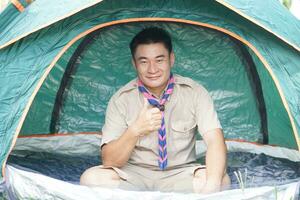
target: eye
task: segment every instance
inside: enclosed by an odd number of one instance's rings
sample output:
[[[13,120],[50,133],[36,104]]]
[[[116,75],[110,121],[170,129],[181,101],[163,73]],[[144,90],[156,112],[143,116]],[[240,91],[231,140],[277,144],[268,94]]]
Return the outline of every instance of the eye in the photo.
[[[163,63],[164,60],[162,59],[158,59],[157,62],[159,64]]]
[[[147,64],[147,61],[145,60],[140,60],[140,64]]]

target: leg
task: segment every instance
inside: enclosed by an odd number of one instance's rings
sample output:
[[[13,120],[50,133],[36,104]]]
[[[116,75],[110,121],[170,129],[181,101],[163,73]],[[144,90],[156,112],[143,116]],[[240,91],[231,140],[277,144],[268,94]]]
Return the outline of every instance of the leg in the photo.
[[[206,181],[206,169],[204,168],[200,168],[195,171],[193,181],[193,186],[194,192],[199,193],[200,193],[202,189],[205,185]],[[228,175],[229,174],[224,174],[221,185],[221,190],[224,190],[230,188],[230,183],[231,185],[230,179]]]
[[[110,168],[104,168],[100,166],[96,166],[86,170],[81,176],[80,179],[80,183],[81,185],[90,186],[97,186],[114,188],[118,188],[119,185],[121,180],[119,179],[121,179],[117,172],[114,169]]]

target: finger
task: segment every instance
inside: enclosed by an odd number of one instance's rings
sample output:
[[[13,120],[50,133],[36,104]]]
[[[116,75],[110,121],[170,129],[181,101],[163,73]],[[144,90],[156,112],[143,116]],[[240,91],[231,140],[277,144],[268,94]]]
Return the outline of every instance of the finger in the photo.
[[[144,99],[143,109],[147,109],[151,108],[151,106],[147,98],[144,97],[143,99]]]
[[[159,114],[152,114],[152,119],[155,120],[160,120],[161,121],[162,120],[162,116],[161,113],[157,113]]]
[[[149,127],[151,131],[155,131],[159,130],[159,129],[161,126],[161,122],[159,121],[151,120],[149,123]]]
[[[147,108],[148,104],[148,100],[144,97],[143,99],[144,101],[143,108]]]
[[[156,107],[152,108],[151,107],[150,112],[153,114],[158,114],[159,113],[160,115],[161,111]]]
[[[161,128],[161,124],[159,123],[160,124],[155,124],[154,126],[154,130],[157,131]]]
[[[159,119],[153,119],[152,117],[151,123],[154,125],[160,125],[162,122],[162,120],[158,118]]]
[[[156,131],[158,131],[160,129],[160,125],[158,126],[159,125],[154,125],[152,126],[151,127],[151,132]]]
[[[157,130],[161,128],[161,124],[162,123],[158,122],[154,124],[155,129]]]

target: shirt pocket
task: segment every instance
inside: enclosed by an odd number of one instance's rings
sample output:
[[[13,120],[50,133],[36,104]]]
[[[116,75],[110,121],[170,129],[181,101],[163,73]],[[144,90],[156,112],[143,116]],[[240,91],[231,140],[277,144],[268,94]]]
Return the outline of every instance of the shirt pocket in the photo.
[[[190,137],[190,134],[193,134],[195,130],[196,126],[196,122],[192,120],[188,121],[180,120],[182,121],[177,121],[172,123],[171,126],[172,131],[174,136],[174,138],[181,138]]]
[[[171,130],[172,142],[171,146],[175,149],[173,149],[175,154],[178,154],[179,152],[186,151],[191,148],[191,145],[193,145],[194,137],[195,139],[195,134],[196,122],[192,120],[191,121],[187,121],[182,120],[178,121],[177,121],[171,124]]]

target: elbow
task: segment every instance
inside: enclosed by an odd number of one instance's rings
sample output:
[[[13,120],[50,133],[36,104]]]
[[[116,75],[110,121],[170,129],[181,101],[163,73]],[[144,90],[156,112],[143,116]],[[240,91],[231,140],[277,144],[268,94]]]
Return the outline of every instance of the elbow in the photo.
[[[127,163],[121,160],[117,157],[117,158],[113,155],[111,155],[105,151],[105,148],[102,148],[101,156],[102,160],[102,165],[107,166],[120,168],[122,167]]]
[[[125,164],[125,162],[115,161],[108,159],[103,159],[103,163],[102,161],[103,166],[115,167],[120,168],[124,166]]]

